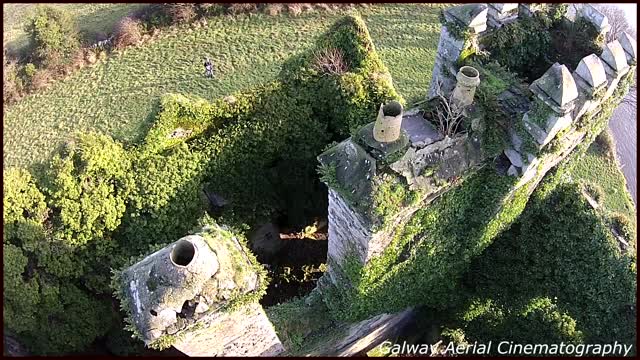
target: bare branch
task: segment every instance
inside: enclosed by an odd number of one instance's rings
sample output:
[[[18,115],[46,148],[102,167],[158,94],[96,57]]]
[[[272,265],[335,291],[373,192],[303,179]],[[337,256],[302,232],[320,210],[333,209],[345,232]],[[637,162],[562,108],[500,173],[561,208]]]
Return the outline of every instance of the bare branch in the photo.
[[[438,101],[436,107],[435,112],[438,122],[438,130],[445,136],[451,137],[457,133],[459,125],[461,124],[464,118],[464,107],[457,105],[453,100],[452,95],[446,96],[442,89],[442,81],[437,79],[435,86],[435,94]]]

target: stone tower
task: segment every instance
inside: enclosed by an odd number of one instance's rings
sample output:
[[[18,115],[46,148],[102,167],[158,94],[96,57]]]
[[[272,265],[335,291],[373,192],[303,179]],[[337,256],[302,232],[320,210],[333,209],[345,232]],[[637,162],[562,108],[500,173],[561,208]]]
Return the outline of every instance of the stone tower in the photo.
[[[129,317],[130,325],[136,335],[148,345],[158,348],[163,348],[171,345],[189,356],[265,356],[274,355],[282,351],[282,346],[271,324],[257,301],[264,292],[265,273],[233,234],[220,226],[205,226],[198,234],[186,236],[146,257],[117,274],[118,295]]]

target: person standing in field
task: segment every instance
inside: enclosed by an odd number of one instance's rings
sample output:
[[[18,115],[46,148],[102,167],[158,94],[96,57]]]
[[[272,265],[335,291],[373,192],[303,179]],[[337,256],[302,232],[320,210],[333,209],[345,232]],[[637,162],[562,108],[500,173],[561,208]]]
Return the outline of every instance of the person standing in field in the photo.
[[[213,78],[214,76],[214,72],[213,65],[211,61],[208,57],[206,57],[204,62],[205,72],[205,76],[208,77]]]

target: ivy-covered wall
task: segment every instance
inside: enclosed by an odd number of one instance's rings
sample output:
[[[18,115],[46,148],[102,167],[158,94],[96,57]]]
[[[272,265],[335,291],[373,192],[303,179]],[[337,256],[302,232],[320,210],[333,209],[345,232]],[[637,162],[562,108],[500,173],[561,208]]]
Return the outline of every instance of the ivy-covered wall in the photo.
[[[589,208],[577,185],[563,185],[554,192],[559,176],[567,167],[567,158],[557,166],[558,170],[540,187],[530,201],[530,195],[546,171],[567,156],[576,160],[607,125],[613,111],[625,95],[634,78],[631,70],[621,81],[613,96],[605,100],[598,111],[587,115],[580,127],[575,126],[558,135],[557,144],[540,153],[541,162],[536,170],[537,176],[513,191],[519,178],[502,176],[489,164],[416,213],[406,225],[398,229],[390,245],[382,254],[363,265],[356,258],[348,258],[342,266],[346,276],[343,282],[323,289],[325,301],[333,317],[345,321],[357,321],[382,313],[393,313],[412,306],[424,306],[434,311],[453,314],[449,334],[466,334],[469,341],[495,339],[511,334],[523,341],[553,342],[557,340],[584,342],[600,340],[634,342],[635,258],[632,254],[621,252],[609,229],[610,220]],[[521,287],[512,298],[511,291],[518,283]],[[494,273],[497,263],[504,272]],[[612,331],[606,327],[613,322],[617,325]],[[505,273],[505,280],[496,278]],[[532,336],[531,328],[539,329]]]

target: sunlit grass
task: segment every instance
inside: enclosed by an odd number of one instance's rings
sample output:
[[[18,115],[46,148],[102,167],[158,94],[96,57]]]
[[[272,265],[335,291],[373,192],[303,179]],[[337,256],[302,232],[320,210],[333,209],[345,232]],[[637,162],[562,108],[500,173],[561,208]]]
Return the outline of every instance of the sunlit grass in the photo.
[[[625,179],[616,160],[602,151],[599,144],[594,142],[587,151],[583,158],[581,158],[571,170],[571,175],[577,180],[595,184],[601,187],[604,193],[601,203],[608,212],[618,212],[627,215],[633,222],[635,218],[635,209],[633,201],[626,187]]]
[[[188,93],[211,99],[273,79],[277,74],[283,61],[310,46],[314,38],[347,12],[316,11],[296,17],[256,14],[210,18],[206,27],[194,29],[187,25],[172,32],[166,31],[157,41],[135,48],[131,48],[94,66],[80,71],[40,93],[28,96],[5,111],[4,124],[4,166],[28,166],[45,158],[63,141],[75,131],[95,130],[109,134],[126,143],[136,142],[143,136],[153,119],[152,114],[158,98],[166,92]],[[358,7],[357,11],[365,20],[378,50],[392,74],[396,87],[405,98],[411,102],[423,97],[429,83],[439,37],[438,11],[441,5],[405,4],[382,4],[366,8]],[[203,78],[202,58],[208,54],[215,64],[217,76],[214,80]]]

